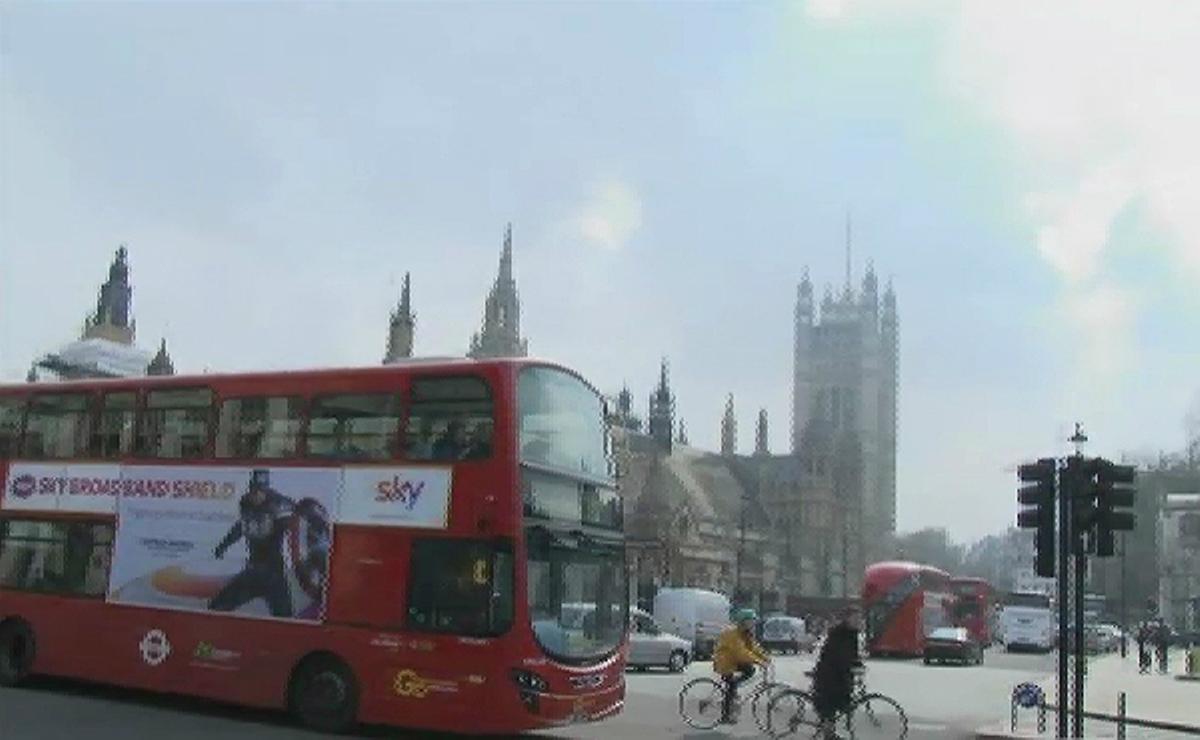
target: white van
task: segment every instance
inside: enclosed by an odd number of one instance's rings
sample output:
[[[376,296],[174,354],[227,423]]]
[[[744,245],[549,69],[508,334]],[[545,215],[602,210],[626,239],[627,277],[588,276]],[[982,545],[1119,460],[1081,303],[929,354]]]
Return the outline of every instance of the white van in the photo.
[[[720,593],[696,588],[665,588],[658,591],[653,601],[653,616],[662,629],[690,641],[693,646],[693,657],[697,660],[711,659],[719,633],[728,625],[731,606],[729,599]]]
[[[763,624],[761,642],[764,648],[768,650],[777,650],[786,654],[789,650],[797,655],[800,651],[811,652],[815,641],[812,636],[808,634],[805,622],[800,618],[784,615],[774,615],[766,618]]]

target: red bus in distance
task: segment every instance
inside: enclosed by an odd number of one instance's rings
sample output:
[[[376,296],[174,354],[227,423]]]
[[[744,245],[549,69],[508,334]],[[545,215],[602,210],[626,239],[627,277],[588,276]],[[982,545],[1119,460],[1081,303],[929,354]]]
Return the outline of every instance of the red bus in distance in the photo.
[[[862,590],[862,604],[865,626],[866,649],[871,656],[883,655],[917,657],[923,655],[926,636],[936,628],[952,625],[954,597],[950,589],[950,575],[939,569],[911,562],[891,561],[876,563],[866,568]]]
[[[949,584],[957,600],[954,607],[956,625],[966,628],[973,639],[981,645],[990,646],[996,641],[998,626],[998,603],[997,594],[989,582],[984,579],[971,577],[954,577]]]
[[[621,506],[613,483],[602,397],[574,372],[542,361],[417,361],[372,368],[76,381],[0,387],[0,684],[11,685],[38,673],[209,698],[249,706],[287,709],[308,727],[334,733],[364,722],[439,731],[506,734],[609,717],[623,707],[628,602]]]

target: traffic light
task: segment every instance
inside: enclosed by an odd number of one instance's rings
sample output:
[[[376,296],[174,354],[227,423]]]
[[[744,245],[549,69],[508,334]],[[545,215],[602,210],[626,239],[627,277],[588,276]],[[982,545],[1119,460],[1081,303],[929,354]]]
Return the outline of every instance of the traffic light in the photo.
[[[1134,528],[1135,518],[1132,512],[1120,510],[1130,508],[1134,505],[1135,491],[1133,484],[1136,472],[1133,466],[1115,464],[1105,460],[1097,460],[1097,467],[1095,491],[1096,505],[1096,554],[1100,557],[1112,557],[1115,553],[1115,531],[1129,531]]]
[[[1023,484],[1018,490],[1018,502],[1022,506],[1017,516],[1017,526],[1022,529],[1036,529],[1035,544],[1036,549],[1035,564],[1035,574],[1042,577],[1053,577],[1055,573],[1055,487],[1056,463],[1053,458],[1043,458],[1034,463],[1021,464],[1018,469],[1018,478]]]
[[[1097,514],[1096,503],[1096,478],[1099,468],[1100,459],[1087,459],[1078,456],[1068,458],[1061,477],[1061,494],[1070,498],[1071,526],[1070,533],[1071,551],[1077,554],[1084,554],[1091,551]]]

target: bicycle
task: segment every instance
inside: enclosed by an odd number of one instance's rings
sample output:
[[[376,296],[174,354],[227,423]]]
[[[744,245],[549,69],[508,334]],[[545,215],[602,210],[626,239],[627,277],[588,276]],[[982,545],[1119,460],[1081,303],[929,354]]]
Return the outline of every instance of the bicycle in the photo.
[[[784,738],[800,732],[822,740],[837,737],[836,731],[841,724],[851,739],[858,740],[902,740],[907,736],[908,719],[899,703],[884,694],[867,692],[864,679],[865,669],[856,669],[850,703],[827,721],[822,720],[817,713],[813,697],[810,693],[792,687],[776,693],[769,701],[766,717],[767,728],[764,732],[774,738]],[[815,678],[814,672],[805,672],[811,678]]]
[[[702,677],[687,682],[679,692],[679,713],[683,720],[695,729],[708,730],[717,726],[721,721],[724,692],[724,681],[707,677]],[[735,722],[742,705],[749,701],[752,715],[760,731],[764,734],[769,734],[766,710],[773,695],[777,692],[793,688],[790,684],[774,681],[774,663],[769,663],[763,670],[759,671],[760,677],[749,692],[741,691],[735,699],[732,711]]]

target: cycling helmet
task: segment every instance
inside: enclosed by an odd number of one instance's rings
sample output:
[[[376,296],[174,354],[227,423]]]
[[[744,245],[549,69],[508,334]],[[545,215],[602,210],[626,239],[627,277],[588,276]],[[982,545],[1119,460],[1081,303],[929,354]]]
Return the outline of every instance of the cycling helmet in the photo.
[[[750,622],[757,621],[757,614],[755,610],[751,608],[740,608],[732,610],[730,617],[734,623]]]

